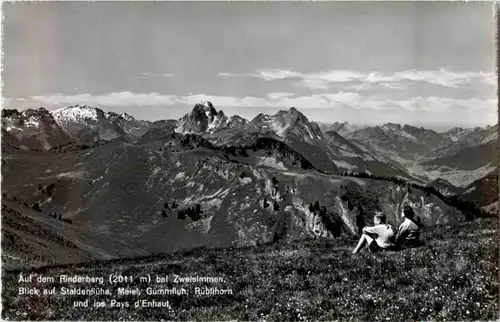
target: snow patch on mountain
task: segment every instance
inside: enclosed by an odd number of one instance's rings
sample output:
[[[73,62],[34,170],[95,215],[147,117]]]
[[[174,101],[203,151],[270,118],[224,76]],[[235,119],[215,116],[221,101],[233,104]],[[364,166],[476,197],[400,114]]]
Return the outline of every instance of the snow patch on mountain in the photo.
[[[496,131],[492,133],[485,138],[481,143],[481,144],[485,144],[498,139],[498,131],[497,133]]]
[[[83,123],[89,120],[97,121],[98,117],[97,109],[86,105],[80,106],[79,104],[74,106],[70,106],[59,109],[52,112],[52,114],[57,123],[61,124],[65,124],[69,122],[79,123]]]
[[[402,136],[415,142],[419,142],[419,141],[416,137],[405,131],[401,131],[398,133]]]
[[[239,181],[241,185],[245,185],[251,183],[252,181],[253,180],[249,177],[244,177],[246,178],[238,178],[238,182]]]
[[[340,168],[349,169],[347,170],[352,170],[358,167],[354,165],[352,165],[344,161],[336,160],[334,160],[335,165]]]
[[[186,179],[186,176],[184,172],[181,172],[177,174],[174,178],[174,180],[182,180]]]
[[[444,133],[444,135],[448,136],[453,142],[456,142],[463,138],[464,136],[468,135],[473,132],[473,129],[466,129],[457,127],[452,129],[451,129]]]
[[[467,194],[472,192],[476,190],[476,186],[472,186],[472,187],[468,189],[464,192],[463,193],[463,194]]]
[[[135,121],[135,118],[132,116],[124,112],[120,114],[121,117],[128,121]]]
[[[18,127],[12,126],[7,126],[5,127],[6,131],[8,131],[9,132],[14,130],[21,131],[24,129]]]
[[[349,150],[341,147],[340,147],[339,152],[340,152],[340,156],[347,157],[358,157],[361,155],[348,151]],[[369,155],[364,159],[369,160],[373,160],[373,158]]]
[[[229,192],[229,188],[225,189],[221,188],[217,190],[217,191],[210,195],[203,196],[198,199],[198,201],[202,201],[206,202],[207,199],[220,198],[225,198]]]
[[[272,115],[263,114],[261,113],[254,118],[249,124],[250,131],[256,131],[264,133],[269,131],[273,132],[277,136],[285,139],[289,139],[291,135],[298,137],[308,143],[312,143],[316,140],[323,139],[323,135],[320,129],[316,123],[312,123],[300,112],[293,107],[288,110],[279,110],[276,114]]]
[[[288,170],[281,161],[276,161],[278,160],[274,157],[261,157],[258,162],[257,165],[258,166],[263,166],[277,169],[278,170]]]
[[[33,117],[30,117],[29,119],[25,121],[24,125],[28,127],[38,127],[40,124],[40,122]]]
[[[283,137],[287,128],[287,126],[281,123],[274,119],[271,123],[270,126],[271,128],[278,136]]]
[[[76,179],[80,179],[84,178],[86,173],[84,170],[79,170],[81,171],[72,171],[68,172],[60,173],[55,176],[58,178],[65,178]]]
[[[206,130],[208,133],[212,133],[225,126],[227,122],[227,118],[221,110],[218,114],[216,114],[208,124],[207,130]],[[211,113],[207,112],[205,112],[209,114]],[[210,120],[210,116],[209,115],[209,120]]]

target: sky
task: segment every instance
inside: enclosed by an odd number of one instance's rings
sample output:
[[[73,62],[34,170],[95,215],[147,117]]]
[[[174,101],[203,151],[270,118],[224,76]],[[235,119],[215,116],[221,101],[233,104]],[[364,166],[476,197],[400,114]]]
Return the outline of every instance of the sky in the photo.
[[[107,111],[126,112],[140,119],[152,120],[178,118],[190,111],[197,102],[208,100],[228,115],[236,114],[251,119],[259,113],[273,114],[282,109],[296,107],[311,120],[329,123],[346,121],[357,124],[403,123],[441,129],[457,126],[497,124],[494,25],[493,3],[381,2],[129,2],[20,2],[3,4],[2,108],[25,109],[43,107],[52,110],[75,104],[95,106]]]

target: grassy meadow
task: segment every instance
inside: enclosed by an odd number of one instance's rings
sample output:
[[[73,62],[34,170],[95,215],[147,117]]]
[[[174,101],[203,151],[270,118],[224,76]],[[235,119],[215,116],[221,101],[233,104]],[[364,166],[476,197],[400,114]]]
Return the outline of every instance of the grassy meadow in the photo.
[[[106,279],[109,274],[120,274],[134,277],[134,282],[101,286],[111,290],[112,296],[96,295],[89,299],[110,303],[112,298],[122,302],[129,302],[130,307],[72,308],[74,300],[85,300],[88,296],[63,296],[59,294],[42,296],[21,296],[17,294],[19,272],[4,270],[2,291],[3,303],[2,318],[6,320],[50,319],[89,320],[291,320],[358,320],[381,321],[426,320],[498,320],[499,243],[497,218],[471,220],[455,228],[443,226],[426,229],[423,233],[424,246],[401,251],[372,254],[366,251],[356,255],[350,255],[356,241],[341,238],[334,240],[314,240],[232,249],[211,249],[201,248],[169,255],[160,254],[151,257],[40,268],[31,272],[56,277],[60,274],[102,276]],[[137,278],[148,274],[152,277],[177,274],[183,276],[215,276],[225,278],[223,283],[169,283],[162,286],[188,289],[189,295],[145,295],[146,286],[159,287],[154,281],[148,286]],[[194,288],[203,285],[233,290],[233,295],[194,295]],[[133,306],[137,299],[168,301],[168,307],[157,308]],[[115,295],[118,287],[141,288],[141,295]],[[47,288],[62,286],[57,282],[43,285]]]

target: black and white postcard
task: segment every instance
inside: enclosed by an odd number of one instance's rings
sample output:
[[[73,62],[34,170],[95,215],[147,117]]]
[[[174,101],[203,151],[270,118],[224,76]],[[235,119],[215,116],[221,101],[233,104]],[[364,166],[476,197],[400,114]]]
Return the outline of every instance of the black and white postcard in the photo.
[[[2,4],[1,207],[1,320],[172,321],[486,321],[499,319],[498,163],[497,8],[492,2],[238,2],[58,1],[54,2],[6,2]]]

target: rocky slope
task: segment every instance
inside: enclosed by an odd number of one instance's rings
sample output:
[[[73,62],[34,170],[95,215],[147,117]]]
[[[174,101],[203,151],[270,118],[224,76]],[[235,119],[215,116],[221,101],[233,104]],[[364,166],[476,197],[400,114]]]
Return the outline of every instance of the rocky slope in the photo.
[[[455,128],[443,133],[439,133],[432,130],[406,125],[388,123],[382,126],[368,127],[346,133],[346,138],[361,146],[368,148],[378,155],[382,155],[396,160],[400,159],[414,162],[431,158],[442,157],[454,154],[463,149],[489,143],[498,139],[497,126],[490,126],[483,128],[478,127],[471,129]]]
[[[2,266],[7,269],[14,269],[66,263],[86,262],[96,260],[103,260],[144,255],[149,254],[142,250],[132,247],[125,242],[69,223],[36,211],[22,203],[16,198],[5,195],[2,199]]]
[[[361,129],[366,128],[366,126],[351,124],[347,122],[340,122],[330,123],[316,122],[322,131],[322,132],[326,133],[324,132],[334,131],[343,136],[346,136],[353,132]]]
[[[417,161],[429,156],[435,148],[440,146],[449,142],[437,132],[407,125],[401,126],[400,124],[388,123],[382,126],[369,127],[352,132],[347,135],[347,138],[355,143],[368,149],[378,155],[384,156],[390,159],[399,160],[399,159]]]
[[[141,136],[145,134],[151,126],[152,122],[146,121],[138,120],[126,113],[119,114],[112,112],[105,112],[105,117],[111,122],[117,125],[128,135],[132,138],[136,138]]]
[[[498,193],[499,195],[498,186],[498,172],[490,174],[475,181],[460,190],[459,195],[463,199],[472,201],[481,207],[485,207],[492,204],[496,201],[498,201]]]
[[[429,178],[442,178],[447,180],[456,186],[464,187],[491,174],[498,172],[498,139],[482,144],[470,146],[460,149],[456,153],[441,157],[428,159],[420,163],[413,167],[409,168],[411,172],[424,174]]]
[[[494,140],[487,143],[467,147],[459,150],[453,154],[437,158],[434,158],[421,163],[421,165],[429,167],[445,167],[457,170],[473,170],[487,166],[494,166],[497,164],[498,156],[498,140]]]
[[[445,196],[456,195],[462,190],[460,188],[453,185],[453,184],[446,180],[439,178],[438,178],[426,184],[426,186],[435,188],[437,190]]]
[[[410,177],[400,165],[392,161],[388,162],[378,157],[368,149],[358,146],[334,131],[323,132],[318,124],[310,121],[300,112],[293,107],[287,110],[282,110],[273,115],[259,114],[246,125],[230,130],[221,130],[205,137],[217,144],[243,144],[258,137],[270,137],[282,141],[301,154],[319,170],[329,173],[339,173],[347,171],[360,172],[370,172],[380,174],[387,174]]]
[[[117,124],[107,117],[108,115],[103,110],[84,105],[73,105],[52,112],[52,114],[57,123],[64,129],[66,133],[76,140],[83,142],[92,142],[100,140],[110,140],[125,136],[125,131]]]
[[[429,182],[440,178],[449,181],[453,186],[464,187],[476,180],[480,179],[496,169],[498,139],[497,126],[478,127],[471,129],[455,128],[443,133],[407,125],[389,123],[382,126],[368,127],[348,133],[346,137],[350,142],[371,153],[383,161],[404,169],[414,178]]]
[[[373,210],[381,210],[387,213],[390,221],[397,225],[397,216],[403,204],[412,204],[425,225],[460,222],[464,216],[455,209],[449,207],[436,198],[417,190],[409,191],[392,183],[328,175],[317,172],[300,163],[290,161],[290,156],[276,155],[276,147],[267,151],[258,145],[248,148],[245,152],[213,149],[205,139],[177,134],[174,138],[136,146],[118,139],[99,147],[60,155],[36,154],[20,151],[11,154],[7,161],[2,188],[10,194],[30,205],[38,203],[41,209],[39,216],[46,217],[53,212],[61,213],[63,218],[72,220],[71,227],[76,227],[79,234],[100,234],[126,243],[132,248],[150,253],[170,251],[202,245],[223,247],[249,245],[280,240],[290,240],[314,237],[332,238],[339,235],[356,235],[360,221],[370,223]],[[319,208],[310,207],[318,201]],[[112,251],[104,246],[103,251]]]
[[[462,128],[454,128],[442,134],[442,136],[451,140],[451,143],[440,147],[434,152],[440,157],[454,154],[465,148],[477,146],[493,142],[494,140],[498,141],[498,125],[494,126],[478,127],[466,129]]]
[[[2,110],[2,140],[5,144],[23,149],[40,150],[48,150],[54,147],[69,144],[73,141],[58,124],[52,114],[44,108],[40,108],[35,110],[30,109],[19,112],[16,110]]]

